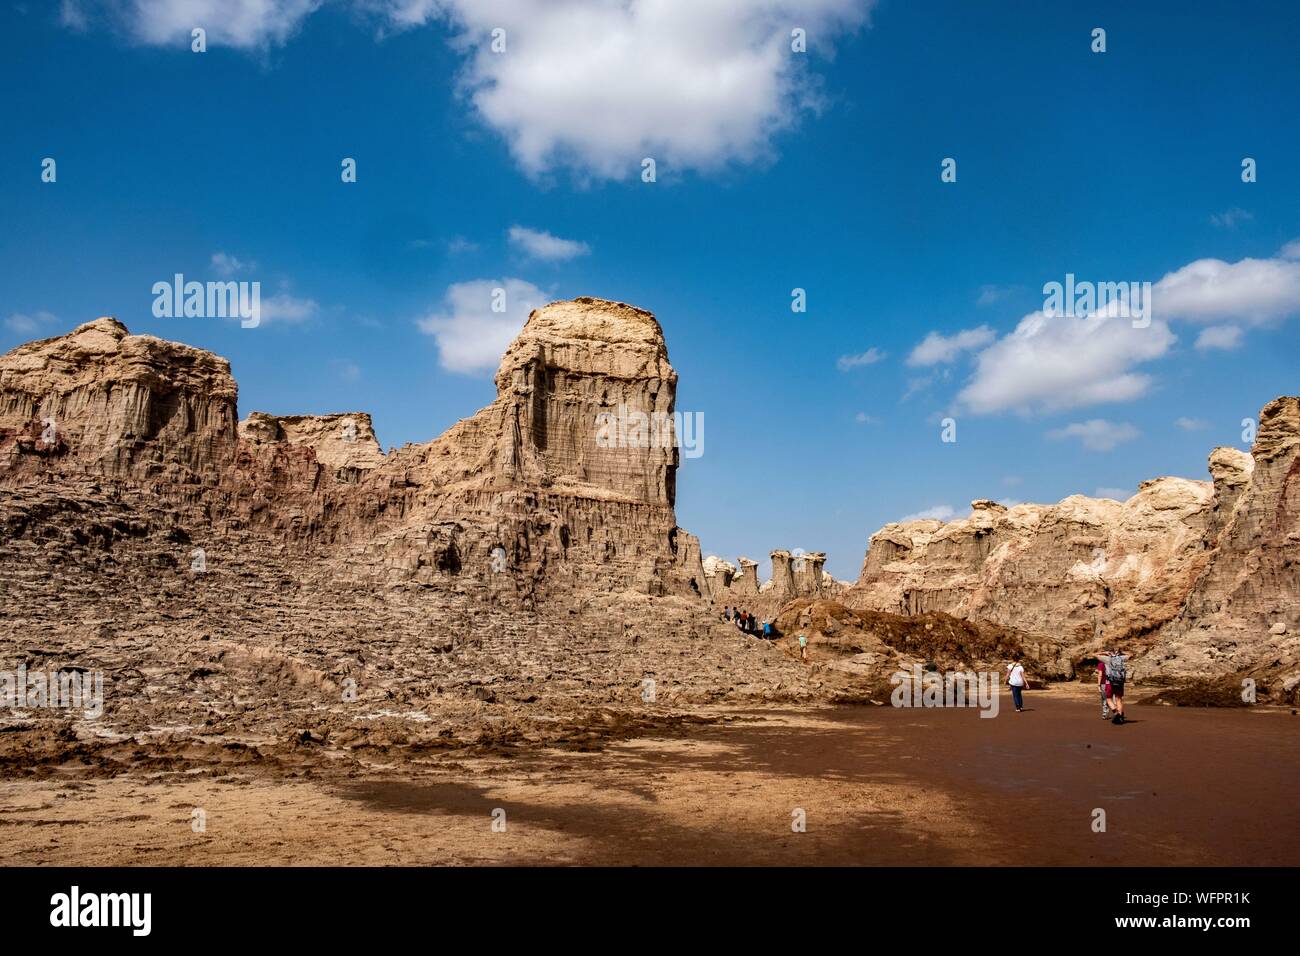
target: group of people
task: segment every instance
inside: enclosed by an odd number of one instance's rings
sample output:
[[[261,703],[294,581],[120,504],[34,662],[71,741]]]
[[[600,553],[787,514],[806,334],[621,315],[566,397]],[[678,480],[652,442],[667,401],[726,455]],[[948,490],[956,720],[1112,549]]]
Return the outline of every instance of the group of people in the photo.
[[[734,623],[744,634],[759,635],[770,640],[772,634],[771,622],[764,620],[760,622],[746,610],[725,606],[723,615],[725,622]]]
[[[1098,655],[1096,677],[1100,695],[1102,718],[1120,726],[1126,722],[1123,699],[1127,673],[1126,658],[1120,650],[1111,648]],[[1028,688],[1028,680],[1023,665],[1017,661],[1007,665],[1007,682],[1011,691],[1016,712],[1023,712],[1023,691]]]

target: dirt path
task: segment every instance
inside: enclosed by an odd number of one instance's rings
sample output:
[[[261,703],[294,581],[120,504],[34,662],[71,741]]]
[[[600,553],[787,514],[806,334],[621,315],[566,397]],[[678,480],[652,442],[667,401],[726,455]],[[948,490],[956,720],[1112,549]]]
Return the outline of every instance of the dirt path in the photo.
[[[693,728],[685,738],[649,737],[618,743],[594,754],[550,751],[518,757],[373,767],[363,776],[322,771],[299,777],[175,775],[88,780],[69,777],[0,783],[0,864],[43,864],[776,864],[1288,864],[1300,857],[1299,719],[1285,711],[1203,710],[1135,706],[1129,726],[1102,723],[1090,695],[1062,690],[1030,694],[1029,711],[982,720],[974,710],[897,710],[887,707],[747,711],[739,722]],[[1106,811],[1106,833],[1091,829],[1097,808]],[[206,831],[192,830],[195,808],[204,812]],[[807,832],[791,830],[801,810]]]

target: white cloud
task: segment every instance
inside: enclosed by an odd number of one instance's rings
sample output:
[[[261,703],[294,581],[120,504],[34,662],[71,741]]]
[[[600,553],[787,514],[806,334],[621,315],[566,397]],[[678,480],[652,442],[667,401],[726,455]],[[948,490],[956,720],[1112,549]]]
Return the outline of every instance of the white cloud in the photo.
[[[876,417],[860,411],[855,415],[855,421],[860,424],[878,424],[880,420]]]
[[[1238,348],[1241,344],[1242,330],[1238,325],[1214,325],[1203,329],[1199,334],[1195,342],[1195,348],[1199,350],[1230,350]]]
[[[1202,430],[1208,427],[1209,423],[1202,419],[1186,417],[1180,417],[1173,422],[1178,428],[1184,431],[1193,431]]]
[[[596,178],[630,178],[640,174],[642,157],[655,157],[661,174],[670,169],[714,169],[733,162],[750,163],[770,157],[773,136],[794,124],[802,114],[822,106],[806,67],[808,56],[791,53],[791,28],[806,29],[810,53],[828,55],[837,36],[862,25],[874,0],[697,0],[691,3],[654,0],[448,0],[388,0],[390,22],[402,28],[443,16],[457,32],[452,44],[467,57],[460,85],[481,120],[503,136],[519,167],[534,177],[564,166]],[[491,31],[505,29],[506,53],[492,52]]]
[[[1110,451],[1122,443],[1133,440],[1141,434],[1136,427],[1127,423],[1115,423],[1102,419],[1092,419],[1084,422],[1073,423],[1062,428],[1049,431],[1047,437],[1054,440],[1062,440],[1068,438],[1078,438],[1086,449],[1097,451]]]
[[[1050,317],[1037,311],[1022,319],[1015,330],[977,355],[974,376],[958,395],[958,400],[970,410],[980,415],[1009,410],[1025,413],[1062,410],[1096,403],[1128,401],[1145,393],[1150,384],[1150,376],[1133,371],[1134,366],[1163,356],[1177,339],[1163,322],[1152,320],[1147,328],[1133,328],[1133,320],[1099,313],[1086,318]]]
[[[1129,489],[1113,487],[1098,487],[1094,493],[1094,497],[1101,498],[1107,498],[1122,502],[1126,501],[1132,496],[1133,492]]]
[[[508,236],[511,243],[521,249],[532,258],[547,261],[562,261],[588,254],[591,248],[584,242],[559,238],[550,233],[515,225],[509,229]]]
[[[875,347],[871,347],[864,352],[856,355],[842,355],[837,360],[837,367],[839,371],[846,372],[856,368],[872,365],[884,359],[887,354]]]
[[[1300,310],[1300,262],[1278,257],[1270,259],[1244,259],[1234,263],[1208,258],[1195,261],[1163,277],[1152,289],[1154,313],[1163,320],[1180,319],[1195,322],[1215,323],[1230,321],[1259,325],[1270,323]]]
[[[320,310],[319,304],[313,299],[296,297],[287,293],[280,293],[260,300],[260,318],[262,325],[270,322],[296,324],[304,322],[316,316]]]
[[[322,0],[87,0],[83,2],[67,1],[62,8],[61,21],[74,28],[83,29],[88,25],[89,10],[101,11],[116,28],[123,31],[134,41],[148,45],[171,46],[189,52],[192,29],[200,26],[206,31],[209,48],[223,46],[247,50],[282,45],[297,32],[305,18],[321,6]]]
[[[549,294],[531,283],[516,277],[502,280],[482,279],[453,284],[446,291],[442,309],[416,321],[420,329],[435,338],[439,349],[441,367],[462,374],[496,370],[507,347],[522,328],[532,310],[552,301]],[[496,289],[505,290],[504,312],[492,311]]]
[[[812,55],[832,56],[837,38],[864,25],[875,0],[696,0],[690,3],[659,0],[352,0],[355,10],[381,16],[388,28],[405,29],[442,19],[452,26],[452,47],[464,56],[460,90],[484,123],[502,136],[518,164],[532,177],[566,166],[595,179],[639,176],[642,157],[655,157],[661,171],[681,169],[711,170],[733,163],[754,163],[771,157],[773,137],[825,105],[806,63]],[[90,9],[136,42],[188,50],[191,29],[206,28],[209,45],[258,50],[285,44],[324,0],[66,0],[60,18],[72,28],[86,28]],[[808,54],[791,52],[791,28],[806,30]],[[492,31],[505,30],[506,52],[493,52]]]
[[[955,518],[957,513],[952,506],[944,504],[935,506],[905,516],[899,519],[900,523],[905,522],[930,519],[947,522]]]
[[[1300,310],[1300,240],[1294,240],[1272,259],[1244,259],[1231,264],[1217,259],[1200,259],[1169,273],[1152,286],[1148,313],[1153,316],[1147,328],[1133,328],[1131,319],[1120,318],[1114,302],[1103,312],[1080,318],[1050,317],[1039,311],[1024,317],[1013,332],[997,340],[976,356],[976,371],[957,397],[967,410],[980,414],[1012,410],[1023,413],[1060,410],[1107,402],[1130,401],[1146,393],[1153,379],[1137,367],[1166,355],[1176,340],[1169,322],[1182,321],[1211,324],[1196,340],[1198,349],[1233,348],[1239,344],[1242,326],[1268,324]]]
[[[976,304],[982,307],[991,305],[1007,297],[1017,290],[1017,286],[1001,286],[994,284],[984,284],[980,289]]]
[[[963,352],[981,348],[992,342],[997,336],[988,325],[982,325],[977,328],[960,331],[951,336],[945,336],[932,330],[913,350],[906,361],[909,366],[929,366],[941,363],[951,363]]]
[[[30,314],[20,313],[14,313],[5,319],[4,325],[11,331],[20,334],[29,335],[37,333],[42,326],[48,325],[57,321],[57,317],[50,312],[42,310]]]
[[[1221,213],[1211,215],[1210,222],[1217,227],[1234,231],[1239,223],[1251,221],[1255,218],[1249,211],[1237,207],[1233,207]]]
[[[227,277],[254,267],[255,263],[241,260],[222,251],[212,254],[210,261],[211,268],[221,276]]]

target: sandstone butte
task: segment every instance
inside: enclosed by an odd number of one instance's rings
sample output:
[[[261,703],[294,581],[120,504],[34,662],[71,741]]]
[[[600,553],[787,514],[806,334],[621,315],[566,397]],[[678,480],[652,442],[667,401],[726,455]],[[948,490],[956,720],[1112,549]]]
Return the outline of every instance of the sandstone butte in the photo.
[[[1254,677],[1271,699],[1295,700],[1300,674],[1300,398],[1280,397],[1263,408],[1252,453],[1221,447],[1210,455],[1211,481],[1154,478],[1126,502],[1073,496],[1053,505],[975,503],[965,520],[894,523],[872,535],[859,578],[848,585],[824,573],[825,555],[772,551],[772,579],[759,584],[756,561],[703,558],[698,539],[675,523],[677,448],[611,447],[597,441],[596,417],[624,406],[652,415],[673,413],[677,379],[656,317],[631,305],[584,297],[536,309],[499,363],[496,400],[432,441],[383,452],[368,414],[237,417],[237,387],[226,359],[182,344],[130,332],[114,318],[98,318],[65,335],[21,345],[0,358],[0,655],[34,666],[104,669],[122,733],[159,722],[272,738],[406,744],[412,740],[524,742],[594,732],[628,718],[607,710],[658,705],[736,699],[849,699],[904,664],[990,665],[1020,653],[1043,678],[1070,678],[1105,644],[1125,645],[1140,683]],[[784,636],[769,645],[720,622],[722,605],[740,606],[776,621]],[[789,644],[796,629],[810,633],[817,664],[801,665]]]

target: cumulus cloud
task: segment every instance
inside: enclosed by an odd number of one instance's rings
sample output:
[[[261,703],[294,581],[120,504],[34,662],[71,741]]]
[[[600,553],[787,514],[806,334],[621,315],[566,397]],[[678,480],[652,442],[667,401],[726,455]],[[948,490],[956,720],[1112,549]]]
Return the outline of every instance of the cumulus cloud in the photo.
[[[864,25],[875,0],[696,0],[692,3],[637,0],[352,0],[353,9],[381,19],[385,32],[416,27],[436,20],[450,25],[452,46],[465,58],[459,88],[481,121],[502,136],[520,168],[533,177],[566,166],[593,178],[626,178],[639,173],[642,158],[654,157],[661,168],[708,170],[734,163],[753,163],[771,156],[773,138],[825,104],[807,64],[811,55],[832,56],[836,40]],[[60,19],[72,28],[87,29],[93,21],[105,21],[138,43],[187,48],[192,28],[203,26],[210,45],[259,50],[285,44],[324,0],[65,0]],[[804,29],[808,54],[791,52],[791,30]],[[493,30],[504,30],[505,53],[493,51]]]
[[[864,352],[854,355],[842,355],[837,360],[837,369],[842,372],[847,372],[853,369],[875,364],[885,358],[887,354],[875,347],[871,347]]]
[[[932,330],[913,350],[906,361],[909,366],[930,366],[936,364],[953,362],[961,353],[984,347],[996,338],[994,331],[986,325],[982,325],[977,328],[960,331],[951,336],[945,336]]]
[[[1198,260],[1168,274],[1152,287],[1154,314],[1164,320],[1176,319],[1201,323],[1239,322],[1251,325],[1264,325],[1300,311],[1300,262],[1280,257],[1267,259],[1246,258],[1234,263],[1212,258]]]
[[[532,283],[516,278],[482,279],[453,284],[447,290],[440,310],[416,321],[421,331],[434,337],[438,346],[440,366],[450,371],[469,374],[495,370],[505,350],[522,328],[532,310],[546,304],[552,297]],[[503,301],[504,311],[493,311],[493,304]],[[504,300],[498,291],[504,290]]]
[[[546,232],[515,225],[509,229],[508,236],[511,243],[522,250],[529,257],[545,261],[563,261],[588,254],[591,248],[584,242],[560,238]]]
[[[902,517],[899,521],[903,522],[930,519],[946,522],[956,517],[957,513],[951,505],[941,504]]]
[[[1092,419],[1087,421],[1074,423],[1048,432],[1047,437],[1054,440],[1073,438],[1079,439],[1084,447],[1090,450],[1106,452],[1112,450],[1120,444],[1133,440],[1141,434],[1136,427],[1127,423],[1116,423],[1101,419]]]
[[[1174,424],[1180,429],[1184,431],[1193,431],[1202,430],[1208,427],[1209,423],[1202,419],[1187,417],[1180,417],[1175,420]]]
[[[1153,379],[1139,367],[1166,355],[1177,340],[1170,323],[1181,321],[1208,325],[1195,340],[1197,349],[1229,349],[1239,346],[1244,327],[1271,324],[1300,311],[1300,240],[1294,240],[1271,259],[1244,259],[1232,264],[1218,259],[1200,259],[1169,273],[1152,285],[1148,328],[1133,328],[1131,319],[1120,317],[1115,303],[1089,317],[1051,317],[1040,311],[1024,317],[1014,331],[977,353],[974,374],[957,397],[966,409],[977,414],[1011,411],[1022,413],[1048,412],[1108,402],[1130,401],[1147,393]]]
[[[320,310],[319,304],[313,299],[296,297],[287,293],[279,293],[272,296],[262,298],[260,302],[260,319],[262,324],[273,322],[277,323],[298,324],[306,321],[318,315]]]
[[[1199,334],[1195,342],[1195,348],[1199,350],[1230,350],[1238,348],[1241,344],[1242,330],[1238,325],[1214,325],[1203,329]]]
[[[480,119],[504,138],[517,164],[533,177],[564,166],[596,178],[628,178],[639,173],[642,158],[654,157],[660,169],[713,169],[733,162],[750,163],[770,156],[773,136],[822,104],[807,73],[807,56],[791,54],[791,28],[805,29],[809,53],[829,54],[837,37],[862,25],[874,0],[698,0],[689,4],[654,0],[440,0],[393,0],[386,4],[393,25],[410,26],[443,17],[456,33],[453,44],[466,58],[460,86]],[[492,52],[492,30],[503,28],[507,53]]]
[[[192,31],[196,26],[206,30],[208,46],[224,46],[248,50],[282,45],[296,33],[305,19],[323,4],[320,0],[66,0],[60,12],[63,24],[78,29],[89,29],[93,20],[102,18],[136,42],[149,45],[172,46],[188,50]]]
[[[1150,386],[1150,376],[1133,370],[1135,365],[1164,356],[1177,339],[1165,323],[1153,319],[1147,328],[1134,328],[1131,319],[1099,313],[1085,318],[1047,316],[1041,310],[1023,318],[1015,330],[978,354],[974,376],[958,395],[959,403],[979,415],[1010,410],[1025,413],[1063,410],[1097,403],[1127,401],[1143,395]]]

